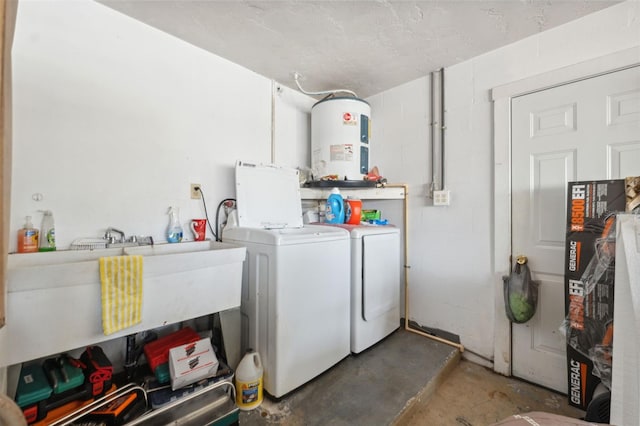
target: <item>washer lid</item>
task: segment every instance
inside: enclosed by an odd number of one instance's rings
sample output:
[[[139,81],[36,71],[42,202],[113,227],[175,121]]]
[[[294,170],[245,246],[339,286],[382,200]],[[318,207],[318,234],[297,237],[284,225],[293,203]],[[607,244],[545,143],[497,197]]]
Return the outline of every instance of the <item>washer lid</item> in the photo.
[[[299,176],[299,170],[271,165],[253,164],[237,161],[236,166],[236,197],[238,216],[238,226],[243,227],[272,229],[287,228],[299,228],[303,226]]]
[[[350,244],[347,232],[337,227],[306,225],[301,228],[268,229],[256,228],[234,227],[233,228],[225,227],[223,232],[223,238],[225,242],[235,242],[241,245],[248,243],[269,245],[276,246],[286,246],[316,244],[325,244],[328,242],[332,244],[339,240],[344,240],[346,246]]]

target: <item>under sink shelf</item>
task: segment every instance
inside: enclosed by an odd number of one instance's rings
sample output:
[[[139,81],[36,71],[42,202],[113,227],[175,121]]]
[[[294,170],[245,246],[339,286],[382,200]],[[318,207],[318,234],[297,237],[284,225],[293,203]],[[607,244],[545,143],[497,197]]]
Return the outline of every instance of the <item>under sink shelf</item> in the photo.
[[[66,251],[9,255],[7,269],[7,286],[6,325],[0,331],[0,367],[11,365],[120,337],[133,333],[229,309],[240,306],[242,266],[246,256],[246,248],[226,243],[205,241],[83,251]],[[98,259],[103,256],[128,255],[141,254],[144,259],[142,323],[108,336],[103,335],[101,320],[101,297]]]

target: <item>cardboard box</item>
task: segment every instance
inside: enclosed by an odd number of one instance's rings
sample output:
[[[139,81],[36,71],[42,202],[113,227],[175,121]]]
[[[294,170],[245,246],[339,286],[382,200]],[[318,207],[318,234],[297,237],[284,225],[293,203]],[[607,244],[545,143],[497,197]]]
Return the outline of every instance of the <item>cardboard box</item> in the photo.
[[[176,390],[206,378],[212,377],[216,374],[219,363],[213,349],[209,339],[204,339],[173,348],[169,352],[169,362],[172,390]]]
[[[616,213],[625,211],[628,200],[624,179],[612,180],[572,182],[568,183],[567,226],[565,261],[565,299],[568,387],[570,405],[586,410],[596,387],[601,381],[610,388],[613,335],[614,284],[615,280],[615,225]]]

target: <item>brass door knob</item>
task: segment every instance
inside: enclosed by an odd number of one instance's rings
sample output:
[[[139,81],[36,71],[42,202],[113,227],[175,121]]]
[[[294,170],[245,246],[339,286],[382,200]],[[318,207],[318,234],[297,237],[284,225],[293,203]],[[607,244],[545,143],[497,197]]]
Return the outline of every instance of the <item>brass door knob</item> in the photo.
[[[516,257],[516,262],[521,265],[522,265],[526,264],[528,260],[526,256],[522,255],[520,255]]]

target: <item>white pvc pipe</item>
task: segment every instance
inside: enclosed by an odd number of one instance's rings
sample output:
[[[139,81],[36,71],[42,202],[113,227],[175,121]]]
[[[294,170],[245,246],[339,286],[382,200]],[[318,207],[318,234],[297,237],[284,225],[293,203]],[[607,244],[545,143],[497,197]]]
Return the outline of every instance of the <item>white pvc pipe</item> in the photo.
[[[300,75],[296,71],[294,74],[294,79],[299,90],[304,94],[313,96],[320,95],[328,95],[338,93],[346,93],[351,95],[357,97],[356,93],[350,90],[342,89],[327,90],[325,91],[311,92],[305,91],[301,86],[299,82]]]

